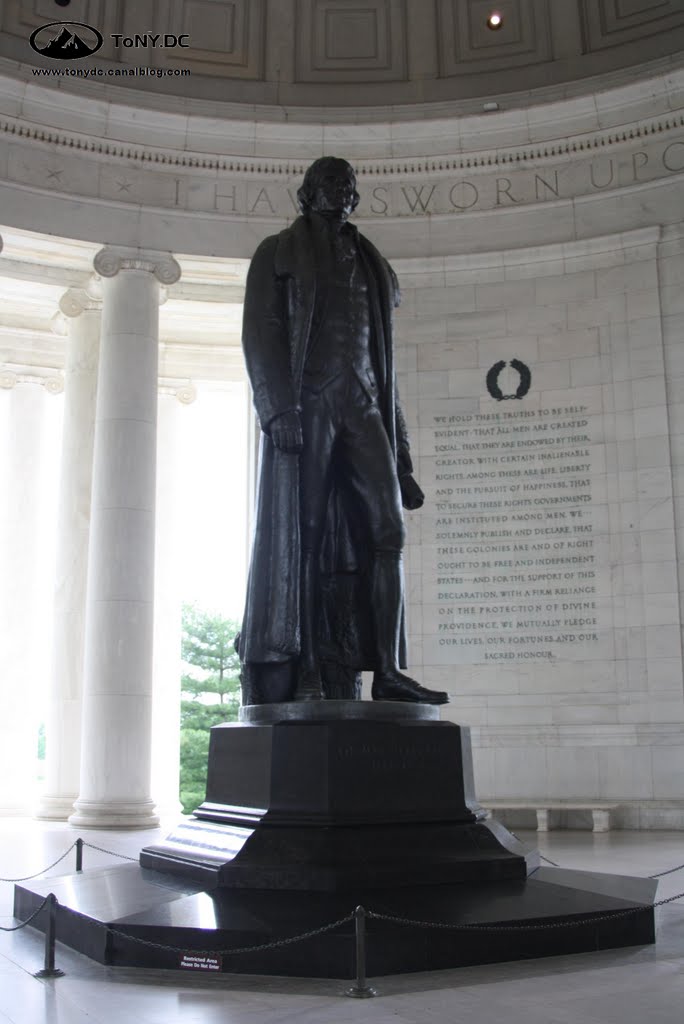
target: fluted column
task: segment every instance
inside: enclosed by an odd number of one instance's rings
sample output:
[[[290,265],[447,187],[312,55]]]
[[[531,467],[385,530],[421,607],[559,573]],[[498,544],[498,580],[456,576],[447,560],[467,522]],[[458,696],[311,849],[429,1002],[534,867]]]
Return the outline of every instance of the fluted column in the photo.
[[[47,609],[41,600],[41,579],[45,571],[45,540],[41,518],[43,488],[45,484],[45,453],[48,427],[46,393],[39,380],[22,379],[20,374],[0,371],[0,442],[4,451],[0,452],[0,576],[0,618],[2,633],[0,648],[0,814],[19,814],[29,811],[34,801],[39,712],[37,701],[42,673],[46,670],[40,643],[44,641]]]
[[[182,603],[178,567],[178,553],[182,543],[180,519],[182,476],[179,460],[183,411],[196,399],[196,390],[190,382],[160,381],[159,398],[157,460],[157,493],[153,699],[152,750],[152,794],[161,817],[177,817],[182,811],[179,795],[180,739],[181,621],[182,617]]]
[[[69,822],[80,827],[151,827],[159,823],[150,794],[157,399],[160,284],[173,284],[180,276],[180,267],[168,254],[106,247],[95,256],[94,267],[102,279],[103,305],[94,448],[90,545],[86,607],[82,746],[79,796]]]
[[[92,474],[93,441],[101,312],[101,302],[94,281],[91,290],[71,289],[61,297],[60,310],[69,320],[64,376],[64,410],[57,526],[57,552],[55,574],[52,668],[47,706],[45,777],[45,788],[36,811],[37,818],[64,820],[71,814],[79,791],[84,628]]]

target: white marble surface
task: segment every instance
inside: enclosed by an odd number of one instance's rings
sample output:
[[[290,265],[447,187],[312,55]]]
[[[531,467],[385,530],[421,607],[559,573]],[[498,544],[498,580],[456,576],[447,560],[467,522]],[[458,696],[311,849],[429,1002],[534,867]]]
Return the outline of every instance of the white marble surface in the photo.
[[[8,224],[103,243],[147,246],[198,254],[249,258],[259,240],[293,218],[296,212],[294,194],[307,162],[327,151],[344,155],[356,165],[362,199],[357,215],[384,252],[392,257],[490,250],[527,243],[548,243],[679,219],[684,146],[681,109],[684,72],[668,65],[644,80],[611,88],[608,80],[591,95],[558,97],[549,91],[529,108],[531,98],[490,114],[449,110],[439,116],[428,107],[377,109],[371,123],[334,123],[293,116],[275,108],[268,113],[247,105],[237,112],[229,106],[164,109],[164,99],[131,91],[102,94],[96,82],[82,82],[78,92],[33,81],[19,85],[10,74],[0,74],[0,111],[12,120],[0,142],[0,186]]]
[[[684,746],[679,582],[673,544],[678,522],[675,494],[682,492],[679,467],[670,465],[669,444],[682,433],[676,413],[671,417],[664,397],[673,398],[679,383],[666,378],[666,360],[677,344],[661,315],[675,298],[658,290],[661,267],[676,281],[678,253],[669,254],[679,236],[675,228],[666,229],[667,261],[658,260],[661,229],[651,228],[583,241],[463,257],[395,262],[406,300],[397,315],[399,377],[420,479],[428,497],[424,508],[409,518],[409,615],[411,665],[426,684],[451,690],[450,717],[476,727],[475,762],[488,794],[502,797],[583,795],[629,801],[641,796],[650,806],[637,820],[657,824],[662,810],[657,801],[671,800],[670,813],[684,826],[679,755]],[[542,442],[546,423],[564,418],[549,411],[580,408],[588,441],[584,489],[592,495],[574,543],[588,538],[587,553],[594,559],[591,595],[574,621],[596,621],[592,634],[550,650],[550,658],[521,660],[515,646],[516,661],[487,667],[485,651],[510,649],[462,645],[478,634],[477,619],[511,620],[516,634],[547,630],[525,626],[525,619],[569,624],[562,611],[542,612],[542,598],[496,598],[511,582],[511,554],[495,553],[504,540],[475,538],[464,517],[468,500],[477,499],[469,514],[485,510],[477,502],[516,499],[524,474],[508,480],[489,478],[491,438],[470,433],[490,426],[485,416],[507,416],[512,410],[529,418],[500,423],[524,444],[528,424]],[[495,403],[486,392],[485,373],[497,360],[521,359],[532,368],[532,389],[520,403]],[[539,477],[528,497],[572,494],[557,474]],[[461,444],[475,441],[484,479],[469,480]],[[548,551],[526,550],[517,559],[554,557],[553,544]],[[655,731],[628,735],[622,727],[648,725]],[[447,601],[463,590],[490,596]],[[492,627],[486,643],[506,643]],[[534,534],[514,542],[557,540]],[[462,576],[465,582],[445,585],[444,577]],[[512,613],[490,614],[497,602]],[[498,564],[502,585],[490,583]],[[435,434],[439,426],[451,426],[453,434]],[[548,528],[533,515],[528,526]],[[443,636],[457,640],[444,648]]]
[[[48,818],[67,819],[79,790],[85,604],[92,477],[92,463],[100,326],[100,311],[85,293],[73,296],[75,304],[68,321],[68,337],[65,367],[65,407],[62,433],[54,606],[54,635],[46,727],[46,782],[37,813]]]
[[[42,520],[40,495],[57,484],[61,398],[50,394],[40,384],[26,381],[0,392],[0,535],[0,577],[4,582],[0,595],[0,618],[2,633],[0,661],[0,814],[17,813],[32,805],[34,794],[30,785],[17,786],[17,779],[33,779],[37,742],[39,705],[43,684],[50,671],[50,635],[43,633],[41,644],[36,637],[36,622],[50,622],[52,590],[42,584],[46,567],[52,579],[55,556],[54,523]]]
[[[93,462],[93,492],[86,609],[82,748],[79,796],[70,820],[79,825],[151,825],[157,822],[150,794],[153,629],[159,283],[153,272],[155,262],[148,256],[146,269],[129,265],[103,280],[103,308]],[[112,258],[114,270],[123,254],[107,250],[102,259]],[[110,267],[102,263],[102,272],[110,273]],[[134,261],[146,260],[143,252]]]
[[[681,1018],[684,983],[681,966],[684,955],[684,905],[681,900],[658,910],[656,945],[462,969],[371,979],[379,996],[366,1001],[345,998],[346,983],[333,980],[226,975],[210,979],[182,976],[175,972],[105,968],[57,943],[56,964],[67,973],[61,979],[41,981],[30,976],[43,964],[44,937],[28,928],[12,934],[0,933],[0,1021],[4,1024],[117,1024],[126,1021],[155,1024],[289,1024],[298,1020],[307,1024],[448,1024],[465,1019],[480,1022],[505,1019],[513,1024],[623,1024],[676,1024]],[[541,853],[564,868],[643,876],[683,864],[684,847],[680,833],[580,832],[556,831],[543,835],[521,832],[522,840],[539,846]],[[65,826],[16,819],[0,821],[0,875],[7,877],[36,871],[66,850],[79,833]],[[109,850],[131,856],[163,834],[162,830],[117,834],[89,832],[83,838]],[[658,899],[684,892],[684,870],[661,879]],[[11,926],[11,884],[0,884],[0,925]],[[115,858],[85,848],[85,868],[118,863]],[[71,869],[70,858],[52,874]]]
[[[155,556],[155,602],[153,658],[151,775],[151,791],[160,815],[167,816],[180,813],[181,809],[178,793],[180,749],[181,613],[182,599],[178,569],[179,555],[184,540],[179,526],[182,483],[178,457],[185,408],[175,394],[161,392],[158,402]]]

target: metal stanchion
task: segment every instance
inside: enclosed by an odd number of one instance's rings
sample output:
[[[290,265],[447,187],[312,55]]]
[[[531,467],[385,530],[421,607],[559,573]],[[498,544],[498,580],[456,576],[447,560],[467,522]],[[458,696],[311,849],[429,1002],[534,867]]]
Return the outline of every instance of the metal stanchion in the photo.
[[[58,902],[55,894],[50,894],[47,898],[47,908],[48,916],[45,929],[45,949],[44,968],[33,975],[38,978],[49,978],[60,977],[65,974],[62,970],[55,968],[55,955],[56,921]]]
[[[363,906],[358,906],[354,912],[355,920],[356,954],[356,985],[346,990],[346,995],[355,998],[370,998],[376,995],[376,990],[366,984],[366,955],[365,940],[366,936],[365,927],[366,913]]]
[[[80,837],[75,841],[76,853],[76,866],[75,868],[76,872],[81,872],[83,868],[83,851],[84,841]]]

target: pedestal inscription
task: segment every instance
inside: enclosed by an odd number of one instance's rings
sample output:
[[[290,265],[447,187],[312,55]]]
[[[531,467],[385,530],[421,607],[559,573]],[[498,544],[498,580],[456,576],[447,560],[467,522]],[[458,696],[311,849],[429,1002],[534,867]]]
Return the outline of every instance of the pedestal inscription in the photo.
[[[602,559],[601,534],[606,534],[605,507],[592,482],[592,423],[587,406],[566,404],[555,408],[517,409],[434,417],[435,516],[425,524],[433,536],[423,536],[435,558],[424,600],[435,608],[431,634],[426,637],[432,663],[443,664],[548,659],[560,655],[572,644],[599,646],[603,624],[598,586]]]

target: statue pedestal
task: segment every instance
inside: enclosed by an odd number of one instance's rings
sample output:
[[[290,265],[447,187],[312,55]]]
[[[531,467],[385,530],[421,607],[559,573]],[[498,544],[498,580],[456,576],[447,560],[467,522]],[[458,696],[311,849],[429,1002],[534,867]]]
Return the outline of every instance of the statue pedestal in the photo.
[[[439,719],[436,707],[385,702],[320,702],[256,706],[243,709],[242,722],[214,727],[211,732],[206,799],[191,820],[181,823],[163,842],[142,850],[141,866],[174,873],[213,887],[328,891],[462,882],[523,879],[540,864],[537,853],[528,851],[501,825],[486,818],[475,797],[469,729]]]

